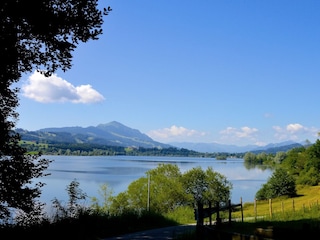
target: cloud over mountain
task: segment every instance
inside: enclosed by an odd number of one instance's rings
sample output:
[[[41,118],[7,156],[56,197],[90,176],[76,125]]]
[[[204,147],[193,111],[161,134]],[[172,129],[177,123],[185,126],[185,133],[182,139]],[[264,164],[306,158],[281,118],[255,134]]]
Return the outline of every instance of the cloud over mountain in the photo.
[[[179,127],[175,125],[170,126],[172,127],[149,131],[147,134],[152,138],[160,140],[166,142],[183,140],[187,139],[192,140],[194,140],[199,137],[205,136],[206,134],[205,132],[201,132],[196,130],[186,128],[181,126]]]
[[[232,127],[228,127],[225,129],[221,131],[220,130],[221,139],[226,140],[230,140],[232,141],[236,139],[238,140],[243,139],[248,139],[254,141],[256,141],[256,136],[258,132],[258,129],[254,128],[249,128],[251,127],[244,126],[239,129]]]
[[[302,124],[297,123],[288,124],[288,125],[284,127],[277,126],[273,126],[273,129],[275,132],[274,136],[278,139],[281,140],[285,139],[292,140],[297,140],[303,138],[301,137],[305,137],[306,140],[310,135],[315,137],[317,137],[320,130],[314,127],[307,127],[302,125]]]
[[[69,82],[60,77],[55,74],[49,77],[46,77],[35,70],[29,77],[26,83],[22,87],[22,91],[24,96],[26,97],[42,103],[66,102],[77,103],[92,103],[104,101],[104,97],[89,84],[85,85],[74,86]]]
[[[312,127],[307,127],[297,123],[291,123],[284,126],[274,126],[267,131],[267,132],[254,127],[245,126],[237,128],[235,127],[227,127],[219,131],[218,130],[219,136],[215,138],[212,137],[213,133],[200,131],[195,129],[188,129],[184,127],[175,125],[165,128],[147,131],[147,135],[154,139],[157,139],[157,141],[169,143],[176,142],[211,143],[228,144],[232,144],[240,146],[253,145],[260,146],[264,146],[269,143],[265,141],[266,137],[265,134],[272,135],[276,142],[291,141],[301,142],[306,140],[312,140],[318,136],[319,129]],[[314,137],[310,139],[310,136]]]

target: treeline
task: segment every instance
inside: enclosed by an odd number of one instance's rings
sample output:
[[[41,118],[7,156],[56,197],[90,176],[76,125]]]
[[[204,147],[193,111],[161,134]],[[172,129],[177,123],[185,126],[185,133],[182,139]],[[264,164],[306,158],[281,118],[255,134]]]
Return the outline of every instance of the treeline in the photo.
[[[260,199],[264,199],[276,197],[284,195],[293,196],[295,195],[297,185],[317,186],[320,182],[320,141],[319,139],[313,144],[306,147],[300,147],[292,149],[286,152],[278,152],[275,154],[268,154],[262,153],[256,154],[249,152],[244,155],[245,167],[259,166],[270,167],[274,169],[274,173],[269,179],[267,183],[263,185],[261,189],[258,191],[256,196]]]
[[[244,153],[203,153],[183,148],[170,147],[168,148],[155,148],[133,147],[111,146],[102,145],[98,144],[76,143],[53,143],[49,144],[39,143],[31,141],[21,141],[20,144],[22,147],[26,148],[29,153],[37,153],[41,152],[41,154],[46,155],[61,155],[74,156],[72,155],[81,156],[114,156],[118,155],[139,156],[164,156],[187,157],[197,157],[216,158],[222,160],[226,159],[227,157],[231,158],[243,158]]]

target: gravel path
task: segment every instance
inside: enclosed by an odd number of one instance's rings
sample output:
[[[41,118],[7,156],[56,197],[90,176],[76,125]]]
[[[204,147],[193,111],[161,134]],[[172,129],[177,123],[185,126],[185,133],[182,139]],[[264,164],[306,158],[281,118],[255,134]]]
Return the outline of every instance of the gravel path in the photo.
[[[166,240],[175,239],[181,234],[191,232],[196,229],[196,225],[182,225],[180,226],[167,227],[163,228],[149,230],[133,233],[120,236],[102,239],[103,240],[139,240],[143,239],[158,240]]]

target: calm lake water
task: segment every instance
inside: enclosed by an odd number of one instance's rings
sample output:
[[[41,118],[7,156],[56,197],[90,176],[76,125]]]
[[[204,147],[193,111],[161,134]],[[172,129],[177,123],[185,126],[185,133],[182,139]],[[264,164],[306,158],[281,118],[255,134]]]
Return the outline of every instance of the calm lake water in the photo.
[[[200,167],[205,170],[210,166],[213,170],[222,174],[233,184],[232,195],[231,199],[233,203],[239,203],[241,197],[244,202],[253,202],[256,193],[267,180],[272,173],[272,170],[263,170],[256,168],[249,170],[245,168],[243,159],[237,159],[229,158],[226,160],[217,160],[213,158],[166,157],[134,156],[41,156],[44,158],[54,160],[47,170],[51,175],[40,179],[47,184],[42,188],[42,195],[40,200],[50,205],[52,200],[56,198],[62,202],[66,202],[68,199],[66,188],[72,180],[76,179],[80,184],[80,188],[90,197],[99,197],[99,189],[102,184],[106,183],[114,191],[114,195],[126,190],[129,184],[133,181],[141,177],[146,176],[146,171],[157,167],[159,163],[172,164],[176,164],[182,173],[194,167]],[[86,200],[90,203],[90,199]]]

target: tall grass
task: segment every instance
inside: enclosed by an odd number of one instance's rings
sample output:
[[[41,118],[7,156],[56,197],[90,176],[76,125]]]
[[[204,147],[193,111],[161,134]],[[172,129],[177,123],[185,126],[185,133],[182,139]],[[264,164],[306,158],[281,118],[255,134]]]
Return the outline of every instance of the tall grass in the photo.
[[[171,219],[171,220],[180,224],[186,224],[195,223],[194,209],[189,206],[182,206],[180,207],[179,207],[173,211],[166,213],[165,216],[166,218]]]

